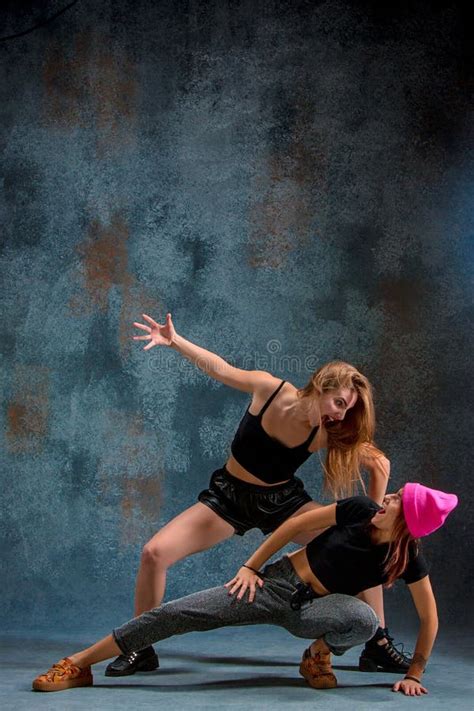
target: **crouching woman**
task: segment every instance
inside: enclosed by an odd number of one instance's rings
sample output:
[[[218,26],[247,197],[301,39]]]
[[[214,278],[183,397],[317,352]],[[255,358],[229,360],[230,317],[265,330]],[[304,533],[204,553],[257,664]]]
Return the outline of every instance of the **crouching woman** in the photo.
[[[87,649],[64,658],[34,680],[33,689],[40,691],[55,691],[92,684],[91,665],[123,653],[141,649],[174,635],[235,625],[272,624],[281,626],[295,636],[316,640],[303,655],[299,672],[313,688],[333,688],[338,685],[331,666],[331,652],[337,655],[372,638],[379,623],[371,607],[354,596],[379,584],[389,585],[401,577],[408,585],[420,619],[420,627],[414,655],[408,673],[391,688],[407,695],[419,695],[427,692],[421,678],[432,649],[438,628],[436,605],[425,562],[418,539],[440,528],[448,514],[457,504],[457,497],[414,483],[408,483],[396,493],[386,495],[381,506],[364,496],[351,497],[330,505],[309,511],[286,521],[265,541],[225,586],[208,589],[165,604],[146,612],[114,630],[112,634]],[[297,535],[319,529],[327,529],[303,548],[259,570],[264,563]]]

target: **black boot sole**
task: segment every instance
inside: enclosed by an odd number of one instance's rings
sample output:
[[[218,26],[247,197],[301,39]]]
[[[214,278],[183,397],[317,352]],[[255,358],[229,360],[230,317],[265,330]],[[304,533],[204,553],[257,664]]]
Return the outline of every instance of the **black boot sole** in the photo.
[[[159,661],[157,655],[154,655],[154,657],[147,658],[135,666],[129,669],[130,670],[117,671],[106,669],[103,675],[110,677],[117,677],[128,676],[133,675],[138,672],[148,672],[155,671],[159,666]]]
[[[360,657],[359,662],[359,671],[373,673],[378,672],[400,674],[406,674],[408,670],[408,667],[405,669],[396,668],[392,667],[386,667],[378,663],[371,659]]]

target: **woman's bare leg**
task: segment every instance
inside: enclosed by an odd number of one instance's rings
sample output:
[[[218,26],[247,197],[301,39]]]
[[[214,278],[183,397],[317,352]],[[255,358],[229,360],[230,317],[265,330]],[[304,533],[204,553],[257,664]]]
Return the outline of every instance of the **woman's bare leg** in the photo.
[[[383,587],[380,585],[366,590],[358,594],[357,597],[367,603],[376,613],[380,621],[380,627],[385,628],[384,606],[383,595]],[[387,640],[383,639],[382,643]]]
[[[144,546],[136,582],[135,605],[135,616],[161,605],[165,590],[167,569],[176,562],[188,556],[210,548],[234,534],[234,528],[206,505],[198,502],[174,518],[166,525]]]
[[[314,657],[317,653],[321,652],[324,654],[330,654],[330,650],[329,648],[323,639],[318,639],[311,644],[309,650]]]
[[[379,628],[373,638],[367,642],[360,658],[359,663],[359,668],[363,671],[372,670],[374,666],[382,670],[390,671],[400,673],[406,673],[408,669],[411,660],[409,655],[404,654],[403,647],[401,652],[392,642],[392,637],[386,636],[387,634],[384,612],[383,587],[380,585],[359,593],[357,597],[369,605],[375,612],[379,619]],[[379,652],[375,651],[375,645],[384,648]]]
[[[121,650],[115,642],[112,635],[108,635],[108,636],[86,649],[68,656],[72,663],[81,668],[84,668],[121,654]]]

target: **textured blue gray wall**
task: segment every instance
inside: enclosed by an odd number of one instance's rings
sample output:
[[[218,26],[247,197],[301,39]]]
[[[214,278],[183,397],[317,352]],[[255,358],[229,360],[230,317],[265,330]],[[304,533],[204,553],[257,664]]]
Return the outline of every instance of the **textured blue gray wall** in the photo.
[[[268,369],[302,386],[316,365],[336,356],[359,365],[377,387],[378,441],[392,459],[393,486],[415,479],[460,493],[462,505],[428,547],[443,620],[464,622],[474,576],[468,564],[473,518],[469,421],[472,403],[469,351],[472,331],[470,277],[470,120],[462,16],[454,3],[407,3],[383,15],[380,3],[316,2],[147,1],[102,3],[81,0],[68,12],[36,32],[1,44],[2,252],[3,445],[2,450],[2,596],[0,612],[3,629],[22,631],[104,629],[130,616],[134,579],[142,543],[165,522],[191,503],[227,454],[231,435],[248,401],[245,395],[216,384],[166,350],[145,353],[130,341],[131,324],[144,310],[160,319],[170,310],[182,335],[242,365]],[[170,575],[168,598],[224,581],[262,537],[254,532],[177,565]],[[28,3],[7,14],[6,35],[23,30],[45,10],[45,3]],[[315,456],[301,470],[314,497],[321,498],[321,469]],[[388,595],[392,618],[408,615],[394,611],[396,599],[406,603],[404,590]]]

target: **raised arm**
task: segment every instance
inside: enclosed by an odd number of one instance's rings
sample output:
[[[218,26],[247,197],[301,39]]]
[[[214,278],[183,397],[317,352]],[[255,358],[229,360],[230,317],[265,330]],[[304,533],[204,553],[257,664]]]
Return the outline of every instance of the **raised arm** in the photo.
[[[363,446],[363,451],[361,459],[361,465],[369,474],[369,482],[367,494],[372,500],[381,505],[386,492],[387,487],[390,475],[390,461],[375,445],[368,443]]]
[[[256,585],[263,586],[263,580],[258,574],[259,569],[267,560],[301,533],[325,528],[336,524],[336,504],[331,504],[299,515],[289,519],[279,526],[259,547],[239,570],[234,578],[225,585],[229,590],[229,594],[233,594],[240,589],[236,599],[241,599],[249,588],[249,602],[254,601]]]
[[[401,691],[407,695],[420,695],[428,692],[421,682],[422,675],[424,671],[438,631],[438,619],[436,603],[428,574],[419,581],[408,586],[410,590],[420,621],[420,627],[412,662],[404,679],[395,683],[392,691]]]
[[[264,387],[275,379],[272,375],[264,371],[239,369],[231,365],[219,356],[187,340],[175,332],[171,314],[167,313],[165,324],[158,324],[150,316],[143,314],[143,319],[148,323],[144,324],[134,322],[134,326],[146,332],[146,335],[132,337],[137,341],[148,341],[143,350],[148,350],[155,346],[160,345],[171,347],[211,377],[233,388],[246,392],[253,392],[260,387]]]

